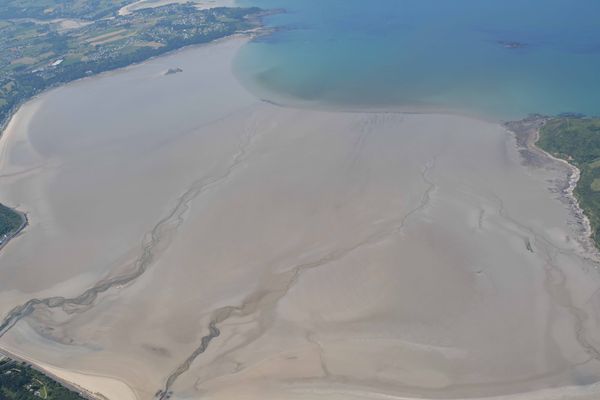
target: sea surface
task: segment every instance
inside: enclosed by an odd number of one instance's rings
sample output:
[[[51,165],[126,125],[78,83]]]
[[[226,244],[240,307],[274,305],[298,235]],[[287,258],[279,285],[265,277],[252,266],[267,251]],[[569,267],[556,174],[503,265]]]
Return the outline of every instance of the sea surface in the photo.
[[[245,86],[260,97],[274,102],[323,107],[327,105],[349,108],[388,108],[412,106],[449,109],[501,119],[514,119],[533,113],[555,114],[571,112],[600,116],[600,1],[596,0],[250,0],[238,0],[239,5],[256,5],[267,9],[282,8],[286,12],[266,18],[266,24],[277,30],[274,34],[256,40],[243,48],[236,60],[235,72]]]

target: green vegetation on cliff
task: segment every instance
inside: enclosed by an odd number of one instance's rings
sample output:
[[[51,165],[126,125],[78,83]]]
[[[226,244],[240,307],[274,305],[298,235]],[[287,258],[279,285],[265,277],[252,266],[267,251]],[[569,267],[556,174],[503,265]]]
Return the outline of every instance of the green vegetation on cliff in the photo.
[[[563,117],[551,119],[542,127],[537,145],[541,148],[555,156],[566,160],[580,169],[581,177],[575,190],[575,195],[591,224],[593,237],[596,243],[600,248],[600,119],[596,118]]]

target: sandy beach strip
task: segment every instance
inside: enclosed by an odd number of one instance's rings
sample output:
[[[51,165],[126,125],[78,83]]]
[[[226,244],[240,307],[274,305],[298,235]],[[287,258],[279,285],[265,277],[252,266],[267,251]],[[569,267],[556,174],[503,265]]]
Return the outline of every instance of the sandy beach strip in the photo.
[[[159,7],[171,4],[185,4],[190,2],[190,0],[139,0],[122,7],[117,13],[122,16],[130,14],[135,11],[150,8]],[[191,1],[197,9],[208,9],[220,7],[236,7],[236,3],[235,0],[193,0]]]

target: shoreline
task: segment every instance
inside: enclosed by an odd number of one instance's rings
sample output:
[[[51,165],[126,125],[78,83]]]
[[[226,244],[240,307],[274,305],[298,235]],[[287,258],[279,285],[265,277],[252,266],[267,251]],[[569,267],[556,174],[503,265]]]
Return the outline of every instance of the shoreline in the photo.
[[[187,2],[189,0],[156,0],[152,1],[144,0],[139,0],[122,6],[117,12],[119,16],[125,16],[130,14],[133,12],[149,8],[154,8],[172,4],[182,4]],[[195,7],[199,9],[208,9],[224,7],[237,7],[237,2],[234,0],[209,0],[207,1],[197,0],[192,2]],[[148,5],[141,7],[137,6],[144,3],[148,3]]]
[[[16,237],[20,235],[29,224],[29,220],[26,212],[20,211],[15,207],[12,207],[1,202],[0,203],[14,213],[20,216],[22,223],[15,231],[9,232],[7,237],[0,245],[0,252]],[[30,101],[35,99],[39,95],[37,95],[20,103],[11,109],[4,120],[0,121],[0,140],[2,140],[7,129],[15,115],[16,115],[23,105]],[[43,91],[38,94],[44,93]],[[49,91],[52,88],[48,88]]]
[[[95,395],[74,383],[60,378],[38,364],[28,359],[13,353],[1,347],[0,348],[0,353],[9,359],[28,364],[32,368],[42,373],[63,386],[71,390],[76,392],[88,400],[105,400],[100,397]]]
[[[511,121],[504,124],[508,132],[512,134],[515,138],[517,146],[525,164],[537,167],[544,167],[544,161],[553,163],[567,170],[565,181],[553,187],[560,192],[559,199],[566,205],[578,224],[577,238],[587,254],[596,263],[600,262],[600,250],[594,241],[591,223],[574,192],[581,177],[581,172],[578,167],[561,158],[557,157],[541,148],[537,144],[540,139],[540,131],[545,124],[552,117],[540,115],[533,115],[518,121]],[[541,157],[541,160],[536,160],[535,157]]]
[[[31,97],[24,100],[10,110],[5,119],[0,121],[0,140],[4,135],[5,131],[13,117],[21,108],[25,104],[50,91],[69,85],[123,71],[129,68],[146,63],[159,58],[175,54],[179,52],[199,47],[203,47],[217,44],[240,37],[249,37],[250,40],[261,35],[271,33],[269,28],[260,27],[246,31],[237,32],[227,36],[203,43],[192,44],[168,51],[159,55],[155,55],[139,62],[135,62],[119,68],[103,71],[99,73],[52,85],[42,90]]]

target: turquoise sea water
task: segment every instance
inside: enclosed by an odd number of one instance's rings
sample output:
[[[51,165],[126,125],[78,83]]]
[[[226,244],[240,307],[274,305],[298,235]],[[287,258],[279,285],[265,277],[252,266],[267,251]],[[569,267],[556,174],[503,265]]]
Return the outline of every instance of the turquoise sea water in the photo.
[[[255,5],[265,8],[283,8],[287,12],[267,18],[266,23],[278,32],[259,39],[244,47],[236,60],[235,71],[244,85],[260,97],[276,102],[322,104],[356,108],[372,107],[425,106],[447,108],[504,119],[518,118],[531,113],[559,114],[568,111],[600,116],[600,0],[263,0],[237,0],[242,5]]]

